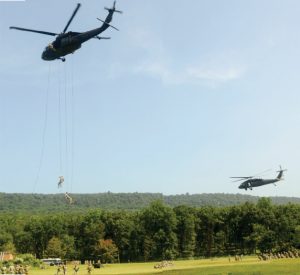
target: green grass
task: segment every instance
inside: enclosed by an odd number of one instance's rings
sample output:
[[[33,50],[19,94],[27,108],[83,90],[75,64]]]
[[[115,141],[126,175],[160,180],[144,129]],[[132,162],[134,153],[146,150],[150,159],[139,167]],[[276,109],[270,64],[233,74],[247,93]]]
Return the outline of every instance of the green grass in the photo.
[[[92,271],[92,275],[109,275],[113,274],[132,275],[137,274],[141,275],[145,274],[150,275],[158,274],[167,275],[268,275],[272,274],[277,275],[282,275],[286,274],[293,275],[300,275],[300,259],[284,259],[265,261],[260,261],[255,257],[244,257],[243,261],[237,262],[233,261],[229,262],[227,258],[220,258],[200,260],[173,261],[174,266],[158,270],[154,269],[154,263],[139,263],[117,264],[108,264],[103,268],[99,269],[95,269]],[[54,267],[50,267],[45,270],[35,269],[30,270],[29,275],[52,275],[56,274],[56,270]],[[87,274],[87,266],[81,265],[78,275],[83,275]],[[68,275],[73,275],[73,265],[68,265]]]

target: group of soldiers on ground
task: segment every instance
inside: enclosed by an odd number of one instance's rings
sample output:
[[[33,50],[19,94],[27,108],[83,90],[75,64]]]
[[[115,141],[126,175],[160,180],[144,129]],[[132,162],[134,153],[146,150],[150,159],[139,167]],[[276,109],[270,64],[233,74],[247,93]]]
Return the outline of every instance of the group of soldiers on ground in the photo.
[[[10,265],[9,267],[3,266],[2,266],[0,270],[1,270],[1,274],[21,274],[28,275],[28,266],[26,265],[21,265],[15,264],[17,265]]]
[[[235,255],[234,258],[235,261],[242,261],[243,259],[243,254],[238,254],[240,255]],[[231,262],[231,256],[229,254],[228,258],[228,261]]]
[[[67,266],[64,264],[61,264],[57,265],[57,270],[56,275],[60,275],[61,274],[66,275],[67,273]]]
[[[63,264],[61,266],[61,264],[57,266],[57,270],[55,275],[67,275],[67,265]],[[79,266],[76,262],[73,268],[73,275],[77,275],[79,271]],[[91,263],[88,263],[87,270],[88,274],[91,274],[93,267]]]
[[[155,269],[160,269],[168,267],[172,267],[174,264],[170,261],[163,261],[155,265],[154,266]]]
[[[271,253],[273,252],[267,253],[262,253],[258,255],[259,260],[268,260],[273,259],[290,258],[298,258],[300,257],[300,253],[299,252],[295,250],[296,251],[289,251],[283,252]]]

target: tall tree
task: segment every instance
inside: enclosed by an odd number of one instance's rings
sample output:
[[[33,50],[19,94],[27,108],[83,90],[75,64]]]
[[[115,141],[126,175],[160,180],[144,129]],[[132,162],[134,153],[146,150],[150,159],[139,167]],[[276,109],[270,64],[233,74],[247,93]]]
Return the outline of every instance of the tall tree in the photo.
[[[61,240],[57,237],[52,237],[49,241],[47,245],[47,247],[44,253],[44,257],[45,256],[49,258],[63,258],[65,257],[66,251],[63,246]]]
[[[194,256],[195,244],[195,239],[196,235],[195,230],[195,217],[193,208],[186,206],[179,206],[174,208],[174,211],[176,215],[177,221],[177,226],[176,231],[178,242],[178,252],[180,257],[185,258],[190,258]]]
[[[84,217],[80,224],[77,225],[79,229],[78,231],[78,235],[75,237],[77,241],[77,247],[80,251],[80,260],[96,260],[97,258],[95,247],[99,240],[104,238],[105,230],[105,226],[101,220],[101,211],[91,211]]]
[[[118,258],[122,261],[128,262],[129,258],[129,246],[131,233],[134,226],[133,221],[132,214],[124,211],[119,211],[117,212],[105,212],[102,216],[102,220],[105,225],[105,239],[112,239],[116,245],[118,249],[118,253],[120,253]]]
[[[44,222],[42,218],[34,215],[24,227],[24,231],[30,233],[30,246],[32,246],[35,256],[40,259],[43,258],[44,252],[48,243],[48,239],[45,230],[44,226]]]
[[[176,217],[174,212],[171,208],[166,206],[160,201],[154,201],[149,207],[142,211],[141,218],[141,223],[143,227],[144,237],[146,236],[152,246],[148,247],[149,251],[143,251],[148,254],[150,259],[172,259],[176,257],[177,253],[177,238],[175,233],[176,227]]]
[[[96,245],[95,248],[95,252],[97,256],[97,258],[101,260],[102,263],[114,263],[119,262],[119,254],[118,249],[114,242],[110,239],[104,240],[105,239],[100,239]]]

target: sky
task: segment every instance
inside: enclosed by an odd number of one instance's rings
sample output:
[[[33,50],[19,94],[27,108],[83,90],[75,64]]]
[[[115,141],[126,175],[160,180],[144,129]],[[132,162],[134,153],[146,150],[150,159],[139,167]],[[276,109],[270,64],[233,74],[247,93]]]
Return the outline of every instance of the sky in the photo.
[[[53,40],[53,36],[10,30],[9,25],[58,33],[63,30],[78,1],[38,0],[21,1],[0,1],[0,192],[39,193],[157,192],[166,194],[225,193],[238,193],[259,196],[289,196],[300,197],[300,28],[300,2],[295,0],[278,1],[274,0],[184,0],[119,0],[116,5],[124,14],[115,14],[112,23],[119,31],[109,28],[101,35],[111,37],[110,41],[93,39],[83,44],[81,49],[66,57],[66,62],[41,60],[41,52]],[[107,12],[103,7],[113,5],[111,0],[82,0],[80,9],[68,30],[82,32],[101,26],[96,17],[105,19]],[[287,170],[284,181],[247,191],[238,189],[238,182],[231,182],[230,176],[251,176],[271,168],[262,178],[275,178],[280,165]],[[63,189],[57,189],[58,178],[62,174],[65,179]]]

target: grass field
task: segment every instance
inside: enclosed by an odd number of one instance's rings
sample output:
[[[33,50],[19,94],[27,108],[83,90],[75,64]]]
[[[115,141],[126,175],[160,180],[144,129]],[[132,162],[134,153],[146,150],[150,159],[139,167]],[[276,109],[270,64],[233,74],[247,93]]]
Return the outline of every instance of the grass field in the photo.
[[[139,263],[117,264],[108,264],[103,268],[99,269],[95,269],[92,271],[92,275],[98,275],[121,274],[125,275],[136,274],[142,275],[143,274],[151,275],[155,274],[172,275],[250,275],[268,275],[272,274],[277,275],[285,274],[300,275],[300,259],[283,259],[264,261],[260,261],[255,257],[244,257],[243,261],[239,262],[229,261],[228,258],[218,258],[211,260],[208,259],[204,260],[196,260],[174,261],[174,266],[158,270],[154,269],[154,263]],[[50,267],[44,270],[36,269],[30,269],[29,275],[52,275],[56,274],[56,267]],[[78,275],[86,275],[87,271],[86,266],[81,265]],[[69,265],[67,275],[73,275],[73,266]]]

